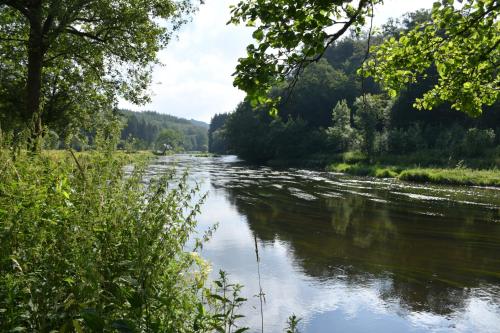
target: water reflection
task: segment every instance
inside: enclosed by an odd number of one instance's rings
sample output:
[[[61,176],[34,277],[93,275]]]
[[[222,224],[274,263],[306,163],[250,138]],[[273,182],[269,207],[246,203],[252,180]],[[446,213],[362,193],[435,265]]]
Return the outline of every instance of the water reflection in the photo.
[[[254,296],[258,291],[252,235],[257,235],[261,248],[263,285],[267,300],[265,316],[267,332],[281,332],[286,317],[293,312],[304,317],[304,332],[358,331],[363,332],[418,332],[434,331],[495,332],[500,326],[500,191],[493,189],[441,187],[409,185],[388,181],[368,180],[301,170],[275,170],[268,168],[252,168],[239,163],[233,158],[212,159],[177,156],[179,168],[190,167],[193,179],[206,181],[205,189],[211,192],[200,219],[200,229],[218,221],[222,224],[215,237],[206,247],[204,255],[213,263],[214,269],[224,268],[232,274],[232,278],[244,284],[249,303],[246,309],[248,323],[257,329],[260,321]],[[155,167],[161,169],[173,162],[167,159]]]

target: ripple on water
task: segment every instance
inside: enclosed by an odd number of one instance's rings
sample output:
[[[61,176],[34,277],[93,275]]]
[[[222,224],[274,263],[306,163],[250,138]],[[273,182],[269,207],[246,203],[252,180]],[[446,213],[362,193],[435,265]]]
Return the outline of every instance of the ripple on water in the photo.
[[[449,199],[448,198],[432,196],[425,195],[413,193],[398,192],[394,191],[390,193],[392,193],[394,194],[408,197],[412,199],[422,200],[429,201],[449,201]]]
[[[297,188],[291,187],[289,187],[288,190],[292,195],[298,198],[309,201],[317,200],[318,198],[315,196],[305,192]]]
[[[294,313],[303,318],[303,332],[357,331],[368,332],[500,332],[500,287],[490,287],[498,284],[498,238],[500,215],[485,208],[500,207],[500,193],[497,189],[425,185],[299,170],[279,170],[250,167],[214,159],[199,160],[179,157],[178,170],[190,167],[194,180],[207,179],[210,195],[200,217],[203,225],[211,224],[215,216],[221,225],[204,250],[204,257],[213,262],[214,271],[222,268],[231,273],[232,280],[245,285],[242,295],[250,300],[243,310],[254,332],[260,325],[260,315],[254,294],[258,290],[253,236],[257,236],[260,250],[263,288],[266,294],[266,333],[279,333],[289,314]],[[174,165],[165,160],[152,173],[165,171]]]

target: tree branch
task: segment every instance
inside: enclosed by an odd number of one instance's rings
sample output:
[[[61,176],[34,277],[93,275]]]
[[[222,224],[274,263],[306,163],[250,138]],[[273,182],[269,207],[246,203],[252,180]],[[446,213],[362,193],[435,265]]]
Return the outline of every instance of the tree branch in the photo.
[[[353,25],[360,15],[365,7],[370,3],[372,3],[371,0],[361,0],[356,11],[352,17],[348,21],[344,22],[343,27],[333,34],[327,36],[327,41],[321,53],[312,58],[308,59],[306,54],[304,58],[293,68],[289,71],[294,72],[292,82],[288,85],[287,92],[287,96],[284,103],[288,101],[291,96],[294,89],[298,81],[300,75],[307,65],[314,62],[318,62],[324,55],[327,49],[339,38]]]
[[[78,36],[87,38],[101,43],[105,43],[106,41],[98,36],[93,34],[77,30],[77,29],[71,26],[68,26],[64,31],[70,34],[72,34]]]

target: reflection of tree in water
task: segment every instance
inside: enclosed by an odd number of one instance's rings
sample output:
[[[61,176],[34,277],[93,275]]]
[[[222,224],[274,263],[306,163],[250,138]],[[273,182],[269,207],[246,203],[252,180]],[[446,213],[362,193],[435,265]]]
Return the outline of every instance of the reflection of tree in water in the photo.
[[[464,308],[468,294],[467,289],[476,287],[482,283],[492,282],[498,284],[500,272],[494,270],[500,266],[497,256],[500,251],[500,224],[487,224],[480,230],[464,216],[461,220],[450,221],[438,216],[424,216],[409,212],[404,215],[391,205],[374,202],[360,195],[346,195],[342,198],[332,198],[307,201],[292,196],[286,190],[264,185],[249,185],[242,187],[231,187],[225,188],[229,200],[242,215],[246,216],[250,228],[261,240],[269,242],[279,239],[289,244],[294,260],[307,275],[320,279],[336,279],[340,276],[353,286],[363,285],[378,279],[391,280],[380,292],[384,300],[396,300],[412,311],[427,311],[442,315]]]

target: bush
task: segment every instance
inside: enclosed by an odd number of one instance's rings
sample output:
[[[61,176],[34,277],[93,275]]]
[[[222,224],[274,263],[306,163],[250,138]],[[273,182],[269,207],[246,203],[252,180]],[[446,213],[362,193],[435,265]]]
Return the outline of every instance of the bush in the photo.
[[[207,332],[221,326],[234,325],[236,313],[218,315],[210,310],[240,305],[207,290],[204,284],[209,268],[196,252],[199,246],[193,245],[195,252],[186,251],[187,243],[196,225],[195,217],[199,209],[200,201],[193,200],[197,190],[186,185],[186,175],[177,183],[173,170],[160,178],[144,182],[144,164],[138,163],[130,174],[125,174],[124,167],[128,161],[111,151],[87,153],[75,156],[69,153],[43,153],[36,155],[21,153],[15,156],[7,147],[0,149],[0,299],[0,332],[71,332],[138,332],[142,331],[167,332]],[[238,294],[239,288],[224,282],[226,291]]]
[[[461,126],[457,124],[453,124],[447,128],[443,128],[439,129],[439,133],[436,138],[434,146],[436,149],[445,151],[455,153],[459,152],[461,143],[465,135],[465,129]]]
[[[362,140],[361,148],[371,158],[385,150],[387,141],[387,137],[385,131],[389,122],[390,110],[392,106],[392,102],[381,95],[365,95],[367,96],[357,98],[354,104],[356,109],[355,123],[361,134]]]

